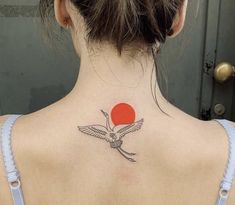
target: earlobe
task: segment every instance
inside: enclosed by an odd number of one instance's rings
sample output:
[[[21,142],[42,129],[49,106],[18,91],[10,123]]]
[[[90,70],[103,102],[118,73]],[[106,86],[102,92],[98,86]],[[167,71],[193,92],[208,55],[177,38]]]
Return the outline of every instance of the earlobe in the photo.
[[[66,0],[54,0],[54,7],[55,17],[59,25],[63,27],[64,28],[68,28],[70,24],[71,20],[69,14],[67,10],[66,4]]]

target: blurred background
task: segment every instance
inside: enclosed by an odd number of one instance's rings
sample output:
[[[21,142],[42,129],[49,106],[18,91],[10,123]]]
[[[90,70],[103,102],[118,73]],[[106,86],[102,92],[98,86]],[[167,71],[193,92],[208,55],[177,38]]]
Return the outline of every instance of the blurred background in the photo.
[[[169,39],[165,45],[163,46],[157,59],[157,63],[160,70],[162,70],[163,78],[160,82],[163,95],[173,104],[185,112],[197,118],[204,120],[209,120],[213,118],[225,118],[235,121],[235,97],[234,93],[235,55],[235,0],[189,0],[189,6],[185,28],[181,34],[175,39]],[[70,92],[75,84],[79,71],[79,60],[73,48],[71,40],[66,32],[55,26],[54,30],[56,31],[50,44],[45,38],[38,14],[38,0],[0,0],[0,115],[18,113],[24,114],[33,112],[49,105],[62,98]]]

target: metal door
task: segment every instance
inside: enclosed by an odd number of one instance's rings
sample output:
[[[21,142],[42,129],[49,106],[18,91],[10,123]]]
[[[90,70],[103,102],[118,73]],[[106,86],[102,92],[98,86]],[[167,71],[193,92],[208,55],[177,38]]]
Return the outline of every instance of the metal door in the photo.
[[[197,118],[204,120],[209,120],[213,118],[227,118],[235,121],[235,110],[234,79],[231,78],[220,84],[220,78],[225,78],[234,75],[235,55],[235,0],[194,0],[189,2],[189,9],[187,13],[187,18],[185,27],[182,33],[175,39],[168,41],[161,51],[160,58],[157,60],[160,68],[165,72],[165,76],[168,76],[168,81],[160,83],[166,98],[173,104],[187,113]],[[219,64],[225,62],[227,64]]]
[[[79,69],[79,61],[72,47],[72,43],[68,39],[65,34],[58,31],[58,35],[64,36],[59,41],[55,40],[53,46],[49,46],[44,40],[43,33],[37,12],[39,0],[0,0],[0,115],[11,113],[21,113],[26,114],[43,108],[65,96],[72,88],[76,81]]]
[[[235,72],[235,67],[234,69],[235,61],[235,0],[208,0],[208,10],[207,23],[205,47],[204,60],[203,72],[202,79],[202,86],[200,110],[199,115],[201,119],[208,120],[214,118],[226,118],[235,121],[235,98],[234,94],[235,84],[233,76]]]

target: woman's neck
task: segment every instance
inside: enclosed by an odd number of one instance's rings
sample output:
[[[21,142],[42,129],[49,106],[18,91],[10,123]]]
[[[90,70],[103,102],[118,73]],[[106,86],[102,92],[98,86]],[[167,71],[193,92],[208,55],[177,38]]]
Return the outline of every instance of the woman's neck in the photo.
[[[71,110],[81,109],[81,106],[97,107],[97,108],[101,109],[105,107],[114,105],[121,102],[126,102],[138,107],[143,105],[149,108],[152,107],[157,110],[162,114],[162,110],[157,106],[153,96],[154,94],[160,107],[167,112],[172,108],[169,103],[162,95],[156,81],[156,76],[155,65],[153,55],[145,55],[140,52],[134,56],[123,55],[121,58],[114,50],[102,48],[97,52],[92,53],[84,52],[80,54],[80,70],[77,81],[74,87],[68,95],[64,98]]]

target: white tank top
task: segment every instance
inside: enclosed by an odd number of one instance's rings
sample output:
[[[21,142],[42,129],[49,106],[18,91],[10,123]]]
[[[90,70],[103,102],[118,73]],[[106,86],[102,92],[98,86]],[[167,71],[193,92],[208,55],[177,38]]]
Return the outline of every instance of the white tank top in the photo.
[[[11,143],[11,133],[12,127],[18,117],[23,116],[18,114],[11,114],[3,124],[0,131],[0,140],[1,146],[0,146],[4,164],[6,176],[8,181],[12,197],[13,203],[15,205],[25,205],[24,200],[21,183],[20,177],[20,173],[17,169],[13,154]],[[226,168],[224,174],[223,178],[218,188],[218,196],[215,200],[215,205],[226,205],[228,200],[229,192],[231,190],[234,177],[235,167],[235,129],[228,120],[224,119],[213,119],[216,121],[224,128],[227,134],[228,139],[229,143],[229,154]]]

